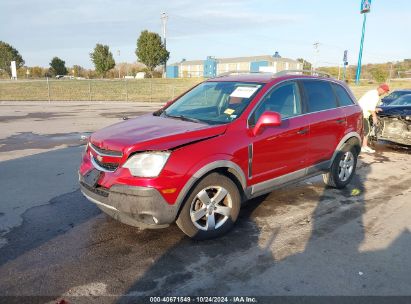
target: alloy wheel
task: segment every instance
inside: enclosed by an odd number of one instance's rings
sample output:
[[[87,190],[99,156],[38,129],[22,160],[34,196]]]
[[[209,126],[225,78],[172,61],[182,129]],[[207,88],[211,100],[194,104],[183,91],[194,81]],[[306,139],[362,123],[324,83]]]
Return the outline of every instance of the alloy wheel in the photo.
[[[347,181],[350,177],[353,171],[354,167],[354,156],[351,151],[346,151],[348,152],[345,152],[339,163],[339,170],[338,175],[340,180],[343,182]]]
[[[215,230],[222,226],[227,221],[230,216],[233,204],[231,195],[226,189],[220,186],[209,186],[198,192],[191,203],[190,210],[190,215],[192,223],[199,229],[205,231]]]

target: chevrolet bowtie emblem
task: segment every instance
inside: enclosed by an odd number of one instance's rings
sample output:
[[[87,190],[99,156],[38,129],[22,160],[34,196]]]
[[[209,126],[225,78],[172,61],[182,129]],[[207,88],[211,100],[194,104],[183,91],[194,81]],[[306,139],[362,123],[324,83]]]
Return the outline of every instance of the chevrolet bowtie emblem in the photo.
[[[97,155],[97,160],[100,162],[102,162],[103,158],[101,157],[103,156]]]

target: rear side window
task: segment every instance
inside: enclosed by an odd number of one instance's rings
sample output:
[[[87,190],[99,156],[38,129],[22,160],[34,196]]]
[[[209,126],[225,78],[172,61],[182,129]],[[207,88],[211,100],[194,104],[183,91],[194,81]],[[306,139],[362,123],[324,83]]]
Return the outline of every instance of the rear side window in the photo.
[[[336,84],[332,84],[332,85],[334,88],[339,101],[340,106],[346,106],[353,105],[353,102],[351,98],[348,94],[346,90],[341,86]]]
[[[335,108],[337,108],[336,97],[331,86],[329,82],[324,81],[308,80],[302,81],[304,87],[306,98],[308,105],[308,112],[315,112]]]

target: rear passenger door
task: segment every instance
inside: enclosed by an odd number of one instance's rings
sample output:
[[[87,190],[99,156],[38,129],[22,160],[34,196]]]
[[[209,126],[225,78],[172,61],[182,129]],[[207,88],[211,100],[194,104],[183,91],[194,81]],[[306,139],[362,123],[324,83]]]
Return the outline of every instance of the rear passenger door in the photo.
[[[344,111],[339,106],[334,90],[329,81],[314,79],[301,80],[303,88],[305,104],[306,104],[307,117],[310,123],[310,133],[309,150],[307,164],[309,166],[317,164],[321,162],[330,160],[339,142],[345,133],[346,127],[346,120]]]
[[[345,115],[346,119],[346,133],[352,132],[359,133],[358,130],[362,129],[362,115],[359,115],[358,111],[358,107],[355,102],[355,97],[348,93],[347,89],[342,85],[336,83],[332,83],[332,87],[333,87],[338,99],[338,102]]]

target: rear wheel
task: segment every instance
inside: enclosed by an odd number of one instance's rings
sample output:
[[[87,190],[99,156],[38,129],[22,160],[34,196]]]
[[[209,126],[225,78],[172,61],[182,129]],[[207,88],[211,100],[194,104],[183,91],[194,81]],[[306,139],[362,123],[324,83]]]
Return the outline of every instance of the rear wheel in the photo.
[[[216,173],[212,173],[200,181],[194,188],[186,199],[184,205],[176,222],[179,227],[185,234],[194,239],[201,240],[213,238],[223,235],[230,230],[237,219],[240,210],[241,200],[239,191],[236,185],[231,179],[224,175]]]
[[[329,172],[323,174],[323,179],[325,184],[332,187],[337,188],[343,188],[350,182],[354,175],[356,167],[358,155],[357,150],[354,146],[346,144],[337,154],[333,162]]]

